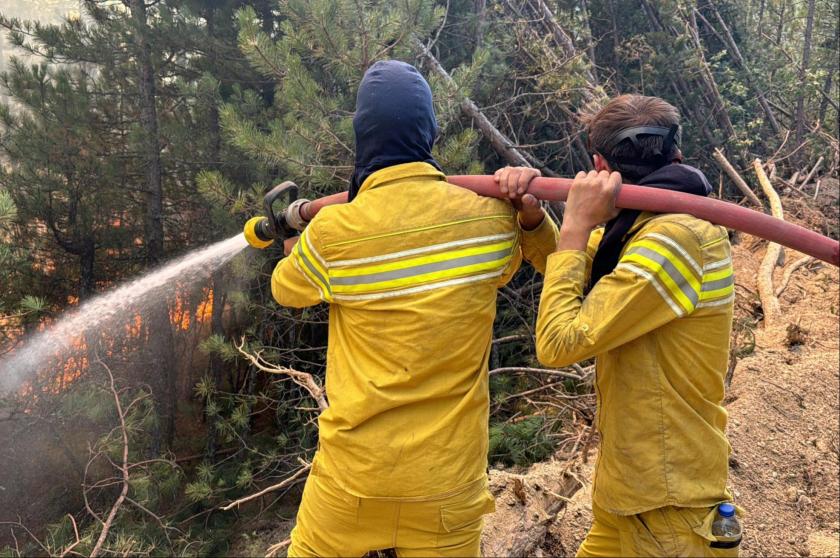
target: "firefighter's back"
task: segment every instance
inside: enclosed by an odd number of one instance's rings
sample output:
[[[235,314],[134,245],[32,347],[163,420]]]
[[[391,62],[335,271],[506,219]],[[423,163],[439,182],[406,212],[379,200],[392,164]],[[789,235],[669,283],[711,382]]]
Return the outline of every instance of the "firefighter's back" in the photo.
[[[420,162],[390,167],[373,174],[352,203],[325,209],[311,225],[318,239],[318,254],[331,300],[327,384],[330,407],[321,417],[319,464],[349,492],[362,497],[424,497],[444,493],[484,478],[487,458],[488,385],[487,366],[498,288],[520,264],[520,249],[514,209],[503,201],[485,198],[446,182],[435,168]]]

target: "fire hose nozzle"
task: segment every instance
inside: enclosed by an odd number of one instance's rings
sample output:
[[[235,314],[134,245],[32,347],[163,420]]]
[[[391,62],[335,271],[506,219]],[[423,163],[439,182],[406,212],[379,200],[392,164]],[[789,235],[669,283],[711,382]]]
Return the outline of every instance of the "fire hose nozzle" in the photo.
[[[289,180],[271,189],[264,198],[264,203],[265,216],[253,217],[246,222],[243,233],[248,243],[254,248],[263,249],[267,248],[277,239],[283,240],[295,236],[305,228],[309,221],[304,215],[303,207],[308,204],[309,200],[297,198],[298,186]],[[287,198],[288,206],[278,214],[274,208],[275,203],[283,197]]]
[[[256,216],[248,220],[244,227],[243,233],[248,244],[253,247],[259,249],[264,249],[273,244],[274,240],[270,235],[268,218],[261,216]]]

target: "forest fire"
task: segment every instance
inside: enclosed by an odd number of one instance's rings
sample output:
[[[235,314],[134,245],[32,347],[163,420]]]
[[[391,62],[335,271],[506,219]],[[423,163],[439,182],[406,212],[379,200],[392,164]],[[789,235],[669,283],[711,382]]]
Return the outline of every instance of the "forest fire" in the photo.
[[[100,335],[94,340],[89,332],[80,333],[68,342],[66,348],[57,350],[52,356],[52,363],[38,371],[33,379],[24,383],[17,391],[20,396],[37,400],[39,394],[61,394],[82,377],[90,367],[95,354],[91,349],[89,343],[95,342],[102,354],[106,357],[125,356],[143,346],[148,340],[148,333],[142,312],[137,311],[125,317],[122,325],[111,330],[112,335]],[[213,310],[213,289],[208,287],[201,290],[199,297],[192,296],[188,288],[178,289],[170,302],[168,314],[174,332],[186,332],[210,323]],[[45,319],[35,329],[40,332],[46,331],[53,325],[54,319]],[[69,306],[77,306],[79,301],[78,297],[70,296],[66,299]],[[24,334],[21,331],[12,342]],[[13,354],[16,349],[11,349],[8,354]]]

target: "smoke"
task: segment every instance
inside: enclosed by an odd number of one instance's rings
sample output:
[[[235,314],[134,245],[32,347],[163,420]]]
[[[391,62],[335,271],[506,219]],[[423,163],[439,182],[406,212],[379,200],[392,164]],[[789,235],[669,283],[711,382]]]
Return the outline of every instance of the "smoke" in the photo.
[[[98,296],[63,315],[52,325],[28,338],[0,363],[0,394],[17,390],[32,375],[48,362],[72,351],[74,342],[82,337],[117,326],[130,311],[142,313],[160,302],[162,296],[166,295],[165,287],[176,282],[191,283],[209,275],[244,249],[248,244],[241,233],[231,238],[192,252],[107,293]]]

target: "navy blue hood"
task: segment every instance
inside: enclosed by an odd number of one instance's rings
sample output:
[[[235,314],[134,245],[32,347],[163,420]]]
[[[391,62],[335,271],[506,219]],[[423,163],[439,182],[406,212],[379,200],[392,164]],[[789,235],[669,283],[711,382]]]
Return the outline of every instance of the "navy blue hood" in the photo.
[[[389,60],[376,62],[366,72],[359,86],[353,123],[355,135],[355,167],[349,191],[349,200],[353,199],[368,176],[377,170],[394,165],[413,162],[426,162],[440,168],[431,153],[438,131],[431,90],[427,82],[414,66],[400,61]]]
[[[623,209],[616,218],[607,223],[603,237],[594,258],[590,281],[590,288],[594,286],[600,279],[611,272],[619,262],[621,253],[627,240],[626,236],[642,211]],[[636,183],[640,186],[681,192],[706,197],[714,190],[705,176],[700,170],[690,166],[678,163],[672,163],[664,166],[647,175]]]

